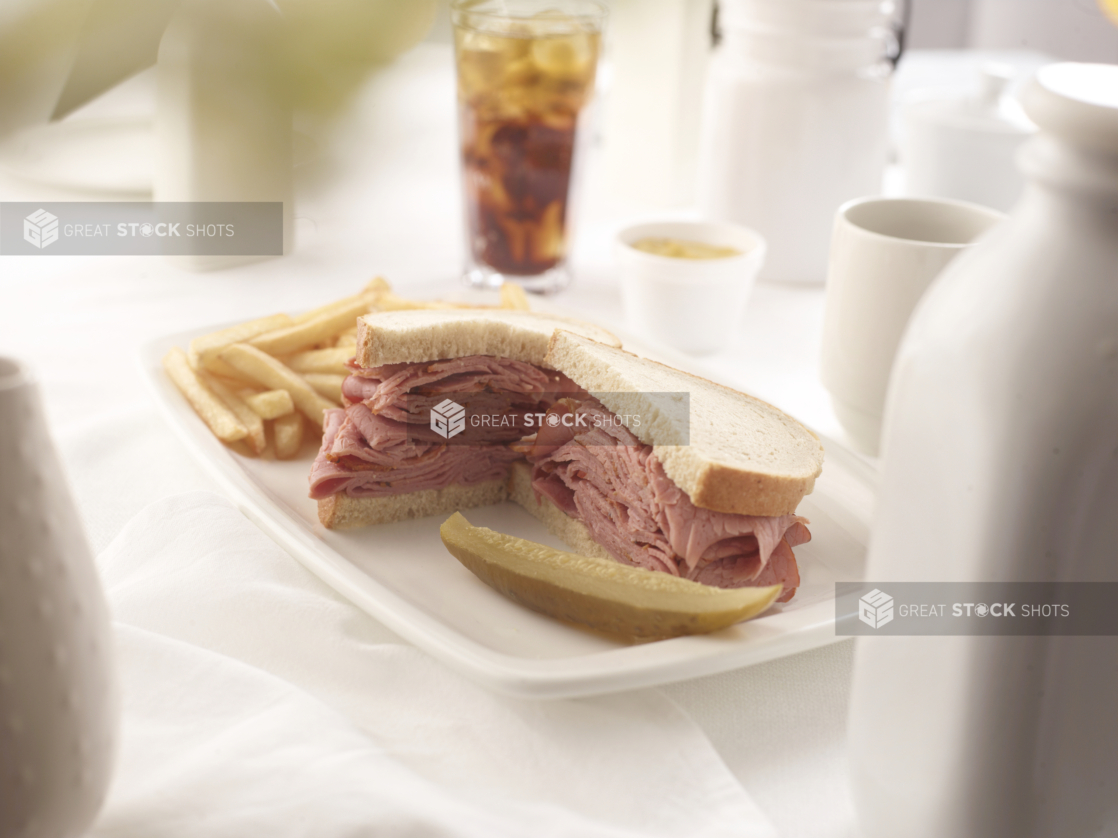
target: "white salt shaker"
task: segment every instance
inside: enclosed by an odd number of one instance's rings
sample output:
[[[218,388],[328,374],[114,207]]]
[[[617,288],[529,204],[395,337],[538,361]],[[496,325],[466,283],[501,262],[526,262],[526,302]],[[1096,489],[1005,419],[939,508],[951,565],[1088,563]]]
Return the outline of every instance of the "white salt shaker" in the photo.
[[[1023,106],[1040,130],[1019,155],[1028,185],[1009,217],[981,243],[951,263],[922,299],[898,348],[885,411],[881,475],[866,581],[999,582],[1117,582],[1118,530],[1118,65],[1053,64],[1041,69],[1023,92]],[[1118,637],[858,637],[849,725],[851,771],[862,838],[1024,838],[1116,835],[1118,827]]]
[[[46,426],[36,387],[18,363],[0,356],[0,837],[5,838],[76,838],[89,828],[103,801],[110,779],[117,734],[118,706],[108,613],[93,561]]]
[[[770,247],[760,280],[820,284],[824,283],[834,212],[847,200],[880,193],[888,152],[889,91],[896,40],[890,25],[894,5],[888,0],[725,0],[719,5],[722,40],[711,59],[706,86],[698,182],[698,204],[703,216],[711,220],[732,222],[758,230]]]

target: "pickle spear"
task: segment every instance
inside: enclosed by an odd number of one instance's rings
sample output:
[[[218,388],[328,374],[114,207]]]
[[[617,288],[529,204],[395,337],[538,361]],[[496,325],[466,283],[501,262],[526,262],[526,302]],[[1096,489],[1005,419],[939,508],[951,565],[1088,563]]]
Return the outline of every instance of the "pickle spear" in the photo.
[[[614,561],[555,550],[544,545],[471,525],[464,516],[457,512],[440,526],[441,538],[448,551],[480,579],[505,596],[538,612],[610,633],[639,638],[661,638],[713,632],[764,612],[781,593],[782,586],[724,589],[705,585],[664,573],[627,566]]]

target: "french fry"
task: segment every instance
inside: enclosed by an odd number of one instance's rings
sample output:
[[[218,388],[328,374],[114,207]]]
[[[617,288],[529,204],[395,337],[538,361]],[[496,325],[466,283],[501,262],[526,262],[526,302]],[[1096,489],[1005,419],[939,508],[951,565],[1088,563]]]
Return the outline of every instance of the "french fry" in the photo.
[[[352,328],[342,332],[334,339],[334,347],[354,346],[356,343],[356,336],[357,328],[356,323]]]
[[[288,392],[297,408],[319,427],[323,426],[323,411],[338,406],[317,393],[307,382],[276,359],[247,344],[235,344],[222,351],[220,357],[232,366],[268,389],[282,389]]]
[[[526,293],[522,287],[512,282],[505,282],[500,287],[500,308],[505,309],[529,311],[530,307]]]
[[[376,277],[367,284],[362,292],[373,304],[373,310],[395,310],[428,309],[435,310],[459,308],[472,308],[479,307],[466,304],[443,301],[424,301],[414,300],[399,296],[392,289],[391,285],[382,277]]]
[[[219,439],[230,442],[245,438],[248,434],[248,430],[208,387],[199,378],[190,365],[185,352],[176,346],[163,357],[162,362],[165,371],[197,413]]]
[[[345,347],[306,351],[294,354],[281,359],[292,370],[304,375],[308,373],[322,373],[346,376],[350,371],[345,365],[348,360],[353,357],[353,351]]]
[[[292,320],[293,325],[300,325],[325,315],[331,314],[360,300],[365,299],[367,295],[362,294],[352,295],[315,308],[301,314],[293,316]]]
[[[297,455],[301,447],[304,430],[304,422],[302,414],[293,412],[287,415],[277,418],[273,423],[273,433],[275,449],[277,459],[290,459]]]
[[[220,356],[215,355],[209,357],[199,368],[225,379],[239,382],[242,387],[245,385],[251,385],[253,382],[245,377],[242,373],[220,359]]]
[[[212,375],[205,372],[200,372],[199,377],[227,407],[247,430],[245,441],[253,453],[257,455],[263,452],[266,444],[265,432],[263,419],[253,411],[245,401],[241,399],[239,395]]]
[[[247,342],[263,352],[273,355],[288,355],[324,343],[354,324],[357,317],[370,311],[371,305],[366,297],[359,297],[333,311],[324,313],[304,322],[260,335]]]
[[[295,409],[294,403],[289,393],[285,390],[277,389],[241,396],[251,409],[262,419],[274,419],[294,413]]]
[[[377,308],[383,311],[406,310],[438,310],[468,308],[483,308],[485,307],[446,301],[419,301],[401,297],[391,291],[378,297],[376,301]]]
[[[379,296],[386,293],[391,293],[392,289],[390,283],[382,277],[378,276],[371,280],[365,287],[362,293],[366,295]]]
[[[207,361],[219,354],[221,350],[232,344],[246,341],[268,332],[292,325],[292,320],[287,314],[277,314],[248,322],[196,338],[191,341],[187,355],[191,368],[198,369],[208,366]]]
[[[371,311],[375,306],[376,298],[381,294],[391,291],[391,287],[387,281],[381,277],[378,277],[368,283],[359,294],[343,298],[308,311],[293,317],[293,323],[298,324],[304,323],[325,314],[333,313],[363,297],[369,304]]]
[[[304,373],[303,377],[312,388],[321,395],[337,403],[341,403],[341,387],[345,376],[336,374],[320,373]]]
[[[263,446],[264,421],[272,421],[278,450],[283,433],[289,457],[297,452],[303,433],[304,417],[322,427],[324,410],[336,407],[341,400],[341,385],[349,371],[345,364],[356,351],[356,319],[367,312],[392,310],[491,309],[495,306],[442,301],[413,300],[394,293],[389,282],[378,276],[357,293],[293,317],[282,313],[258,319],[193,339],[186,353],[176,348],[163,359],[168,374],[217,437],[225,441],[243,440],[257,454]],[[528,300],[520,285],[502,285],[500,309],[529,310]]]
[[[199,371],[200,376],[204,378],[207,377],[200,374],[204,372],[218,382],[226,386],[229,390],[243,399],[245,394],[259,392],[256,388],[251,385],[251,382],[247,382],[238,374],[236,378],[212,373],[209,370]]]

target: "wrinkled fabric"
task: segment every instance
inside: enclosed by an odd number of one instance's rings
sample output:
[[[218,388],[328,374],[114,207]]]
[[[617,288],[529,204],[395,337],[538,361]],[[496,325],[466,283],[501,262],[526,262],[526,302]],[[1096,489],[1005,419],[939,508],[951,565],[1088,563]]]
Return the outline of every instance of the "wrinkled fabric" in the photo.
[[[230,502],[209,492],[197,492],[158,500],[130,521],[97,561],[115,622],[115,659],[121,687],[122,725],[112,787],[89,838],[371,838],[375,836],[444,838],[775,838],[775,831],[727,769],[698,726],[658,690],[648,689],[582,699],[542,701],[501,697],[468,680],[411,646],[325,585],[245,518]]]

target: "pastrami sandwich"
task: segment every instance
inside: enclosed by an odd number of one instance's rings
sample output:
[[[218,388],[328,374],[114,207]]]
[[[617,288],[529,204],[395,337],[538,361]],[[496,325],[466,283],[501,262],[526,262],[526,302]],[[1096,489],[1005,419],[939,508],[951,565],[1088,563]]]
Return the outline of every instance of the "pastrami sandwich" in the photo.
[[[319,520],[329,528],[346,528],[438,514],[495,503],[507,498],[510,464],[524,456],[508,446],[524,436],[524,416],[545,410],[565,392],[578,389],[562,375],[543,366],[550,339],[556,329],[567,329],[605,343],[620,344],[612,334],[591,325],[535,313],[499,310],[410,310],[380,313],[358,319],[358,344],[342,392],[345,408],[325,412],[323,445],[310,473],[311,497],[319,501]],[[432,428],[431,410],[449,398],[466,412],[507,420],[472,426],[457,435],[441,434]]]
[[[311,496],[319,501],[320,520],[328,527],[349,527],[461,510],[510,498],[532,513],[575,551],[726,588],[780,584],[785,602],[800,583],[793,547],[810,539],[806,522],[794,512],[822,469],[823,447],[810,431],[772,406],[728,388],[624,352],[611,334],[584,324],[523,312],[404,311],[370,314],[359,319],[357,352],[342,390],[346,407],[326,413],[324,443],[311,472]],[[460,423],[450,434],[437,416],[448,400]]]

